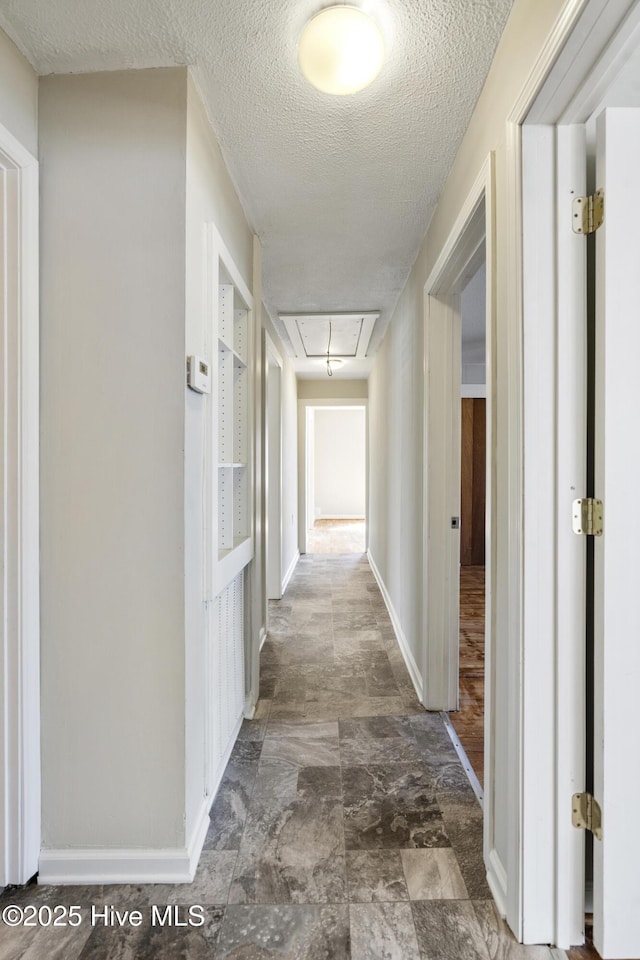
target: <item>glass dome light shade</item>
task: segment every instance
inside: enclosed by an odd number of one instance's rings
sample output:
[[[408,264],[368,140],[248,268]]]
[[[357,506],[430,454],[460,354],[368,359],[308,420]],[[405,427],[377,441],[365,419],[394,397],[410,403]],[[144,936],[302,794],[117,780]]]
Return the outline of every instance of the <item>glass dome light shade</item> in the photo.
[[[383,64],[385,55],[384,39],[376,21],[361,11],[351,6],[334,6],[322,10],[307,25],[300,39],[298,50],[298,59],[302,73],[311,84],[323,92],[335,95],[346,95],[356,93],[370,84],[378,74]]]

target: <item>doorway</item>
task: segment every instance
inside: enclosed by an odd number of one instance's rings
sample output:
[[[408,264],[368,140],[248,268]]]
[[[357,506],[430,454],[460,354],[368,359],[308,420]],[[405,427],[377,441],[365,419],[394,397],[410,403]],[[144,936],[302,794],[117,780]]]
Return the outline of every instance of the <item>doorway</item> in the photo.
[[[299,553],[362,555],[367,550],[368,482],[368,439],[367,400],[337,397],[331,400],[317,399],[298,399],[298,431]]]
[[[460,293],[461,344],[460,437],[460,558],[459,581],[459,711],[450,713],[450,723],[465,754],[464,763],[477,793],[481,797],[484,777],[485,569],[486,434],[486,264],[484,256],[481,266]]]
[[[478,347],[485,366],[485,414],[484,446],[487,452],[485,467],[484,549],[485,555],[483,647],[485,660],[483,727],[484,791],[477,790],[483,797],[484,856],[488,882],[501,914],[508,915],[507,867],[504,861],[504,814],[499,793],[493,787],[505,774],[498,764],[505,751],[507,731],[496,728],[494,717],[505,712],[510,693],[506,677],[497,673],[497,637],[493,594],[497,556],[497,533],[494,508],[496,486],[495,437],[495,387],[496,317],[495,272],[496,220],[494,190],[494,156],[489,153],[424,286],[425,325],[424,330],[425,387],[424,414],[423,584],[425,589],[424,658],[420,668],[424,680],[422,701],[427,710],[439,710],[452,734],[449,712],[458,710],[460,700],[459,679],[460,657],[460,549],[462,369],[461,299],[465,290],[485,264],[484,311],[480,306],[478,323],[484,328],[484,344]]]
[[[325,406],[307,408],[306,458],[307,470],[307,553],[334,554],[364,553],[366,542],[366,411],[364,406]]]

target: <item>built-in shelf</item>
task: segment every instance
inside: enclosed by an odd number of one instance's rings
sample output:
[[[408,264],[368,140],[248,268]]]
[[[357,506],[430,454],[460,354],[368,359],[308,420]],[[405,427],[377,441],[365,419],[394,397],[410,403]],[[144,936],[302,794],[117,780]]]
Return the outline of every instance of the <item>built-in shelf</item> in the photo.
[[[234,364],[235,364],[243,368],[247,367],[246,358],[242,356],[231,346],[227,342],[221,338],[218,338],[219,351],[227,352],[233,356]]]
[[[219,559],[223,560],[239,547],[250,542],[250,538],[246,537],[243,538],[239,537],[238,538],[234,538],[232,546],[224,550],[219,551]]]
[[[217,297],[214,292],[213,310],[215,318],[214,344],[217,341],[217,450],[215,458],[217,467],[215,508],[217,512],[217,578],[219,585],[236,575],[252,557],[251,474],[250,464],[251,440],[250,392],[248,361],[251,307],[251,296],[227,252],[220,242],[217,260]]]

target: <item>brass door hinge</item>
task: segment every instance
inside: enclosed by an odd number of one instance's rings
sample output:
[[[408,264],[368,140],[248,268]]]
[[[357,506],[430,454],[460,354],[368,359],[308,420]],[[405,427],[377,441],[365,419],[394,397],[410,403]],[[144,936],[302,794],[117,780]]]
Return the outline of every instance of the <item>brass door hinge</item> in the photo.
[[[587,196],[575,197],[572,204],[572,211],[573,215],[572,219],[573,231],[578,234],[590,234],[594,232],[602,225],[604,217],[604,195],[603,190],[599,190],[593,195]]]
[[[590,498],[581,498],[573,501],[573,532],[580,535],[595,536],[602,536],[603,530],[603,504],[601,500]]]
[[[577,828],[582,829],[589,830],[598,840],[602,840],[602,814],[601,809],[598,803],[592,795],[587,793],[575,793],[572,798],[572,825]]]

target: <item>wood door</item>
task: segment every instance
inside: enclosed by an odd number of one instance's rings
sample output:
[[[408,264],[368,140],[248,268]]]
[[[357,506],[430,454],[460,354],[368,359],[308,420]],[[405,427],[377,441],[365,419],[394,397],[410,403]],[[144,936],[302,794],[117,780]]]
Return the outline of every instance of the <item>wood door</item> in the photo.
[[[604,533],[594,540],[594,795],[602,809],[602,840],[594,840],[594,943],[603,958],[640,958],[640,884],[637,877],[640,858],[640,819],[636,813],[640,790],[640,738],[636,703],[640,686],[640,614],[637,545],[640,540],[640,519],[635,507],[640,471],[640,434],[633,396],[640,353],[640,241],[637,234],[640,221],[640,193],[637,187],[640,151],[640,109],[616,108],[603,111],[597,121],[597,187],[604,190],[605,220],[596,235],[595,494],[604,504]]]
[[[461,402],[461,484],[460,527],[460,565],[485,565],[485,495],[486,473],[485,469],[486,451],[486,403],[484,399],[463,398]]]

